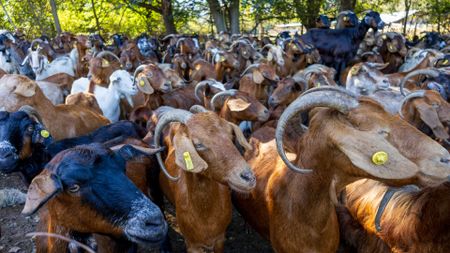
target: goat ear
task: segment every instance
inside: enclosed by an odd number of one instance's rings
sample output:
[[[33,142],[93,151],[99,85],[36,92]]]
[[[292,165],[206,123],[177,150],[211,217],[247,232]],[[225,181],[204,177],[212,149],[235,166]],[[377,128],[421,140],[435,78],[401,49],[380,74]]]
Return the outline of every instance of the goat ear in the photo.
[[[139,84],[137,86],[140,91],[144,93],[149,95],[154,93],[154,89],[149,82],[147,78],[148,77],[143,76],[137,79]]]
[[[353,165],[358,168],[379,179],[403,179],[413,177],[419,169],[414,163],[405,157],[392,145],[388,142],[384,136],[376,132],[370,131],[361,131],[343,124],[338,124],[342,127],[330,129],[330,137],[332,141],[341,152],[343,152]]]
[[[200,157],[191,140],[187,135],[183,132],[178,131],[173,138],[173,143],[175,150],[175,163],[181,168],[186,171],[194,173],[199,173],[203,171],[208,168],[208,164]]]
[[[31,81],[27,81],[29,82],[22,82],[17,85],[13,92],[15,94],[20,95],[26,97],[33,97],[31,96],[35,95],[36,85]]]
[[[434,109],[429,105],[423,102],[415,102],[414,105],[417,110],[422,121],[432,130],[434,135],[438,138],[444,140],[448,140],[449,136],[441,122],[437,113],[435,109]]]
[[[32,180],[32,182],[29,187],[25,204],[24,208],[21,213],[28,216],[33,214],[41,208],[45,204],[55,195],[63,189],[60,182],[51,177],[51,173],[48,170],[44,169],[44,171]]]
[[[251,103],[249,103],[239,98],[235,99],[231,98],[232,99],[228,99],[227,104],[227,105],[232,112],[240,112],[245,110],[250,107]]]
[[[215,57],[214,61],[217,63],[225,61],[225,57],[224,56],[220,54],[216,54]]]
[[[239,126],[236,125],[230,122],[227,123],[232,127],[236,140],[240,145],[246,149],[246,151],[250,151],[253,149],[251,144],[249,144],[247,140],[239,127]]]
[[[264,77],[261,72],[257,69],[255,69],[252,74],[253,81],[258,84],[260,84],[264,81]]]

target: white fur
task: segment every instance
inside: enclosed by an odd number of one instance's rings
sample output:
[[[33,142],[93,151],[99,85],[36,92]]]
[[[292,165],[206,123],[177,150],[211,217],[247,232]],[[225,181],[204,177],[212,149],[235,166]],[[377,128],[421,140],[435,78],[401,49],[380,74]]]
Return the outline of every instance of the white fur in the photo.
[[[5,56],[4,52],[0,52],[0,69],[4,70],[6,73],[11,74],[18,74],[17,69],[13,62],[7,62],[6,56]]]
[[[55,105],[61,104],[64,103],[64,94],[63,90],[54,83],[43,81],[36,81],[37,84],[41,89],[46,97]]]
[[[53,75],[61,73],[65,73],[71,76],[75,76],[75,65],[72,58],[67,56],[62,56],[55,59],[50,63],[46,57],[40,54],[39,49],[34,51],[30,51],[29,54],[24,61],[23,64],[29,61],[33,71],[36,75],[36,80],[43,80]]]
[[[103,113],[111,122],[116,122],[119,120],[120,112],[120,101],[121,95],[128,98],[137,94],[138,90],[134,83],[131,75],[127,71],[123,70],[115,70],[110,77],[110,82],[108,88],[97,86],[95,88],[94,94]],[[73,83],[72,87],[71,94],[74,94],[80,92],[85,92],[88,88],[89,84],[89,80],[86,78],[80,78]]]

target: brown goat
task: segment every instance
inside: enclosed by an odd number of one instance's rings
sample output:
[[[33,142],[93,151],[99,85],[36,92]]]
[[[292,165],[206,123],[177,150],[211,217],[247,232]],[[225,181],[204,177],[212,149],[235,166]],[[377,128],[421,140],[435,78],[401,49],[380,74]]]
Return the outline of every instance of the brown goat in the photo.
[[[414,126],[422,132],[441,141],[447,141],[450,137],[447,129],[450,127],[450,104],[442,98],[440,94],[433,90],[423,90],[421,91],[416,91],[407,95],[401,104],[399,111],[400,116],[405,120]]]
[[[24,105],[28,105],[34,107],[38,112],[42,118],[44,125],[47,126],[51,134],[56,140],[84,135],[100,127],[111,123],[105,117],[85,107],[77,105],[59,105],[55,106],[45,97],[40,89],[35,82],[24,76],[18,75],[5,75],[0,81],[0,108],[3,107],[7,111],[12,112],[17,110]]]
[[[268,63],[260,63],[251,65],[242,73],[241,78],[239,82],[239,90],[247,93],[258,100],[263,104],[267,104],[267,100],[270,94],[273,87],[272,84],[278,82],[279,78],[275,71],[275,67]]]
[[[220,117],[226,120],[235,124],[238,124],[243,121],[257,121],[266,122],[270,115],[269,111],[266,107],[257,100],[247,94],[247,93],[235,90],[225,90],[227,91],[222,91],[214,95],[214,97],[212,98],[210,107],[214,112],[218,107],[220,111],[218,113]]]
[[[240,65],[236,55],[230,52],[219,51],[214,54],[213,59],[216,75],[218,81],[224,83],[228,81],[233,81],[234,78],[238,78],[238,76],[235,76],[235,72],[238,72]]]
[[[148,64],[146,65],[141,65],[135,70],[134,77],[135,82],[137,82],[137,86],[145,95],[145,105],[154,111],[156,109],[163,104],[162,94],[172,91],[171,81],[167,78],[162,70],[157,65],[153,64]]]
[[[318,63],[320,60],[320,55],[317,49],[305,44],[302,40],[285,40],[283,43],[283,49],[285,53],[283,56],[285,64],[283,68],[277,68],[277,74],[282,77],[286,77],[294,75],[298,71],[307,67],[307,65]]]
[[[102,110],[101,110],[97,101],[94,94],[90,93],[82,92],[78,92],[80,93],[71,94],[66,97],[65,105],[77,105],[85,107],[90,109],[101,115],[103,114]]]
[[[374,50],[380,53],[384,62],[389,64],[381,71],[386,74],[397,72],[398,68],[403,64],[407,51],[406,45],[405,44],[406,40],[401,34],[393,32],[388,32],[377,37],[377,45]]]
[[[127,43],[122,49],[120,55],[120,62],[123,67],[124,65],[124,69],[130,72],[134,71],[140,64],[144,62],[144,59],[140,53],[140,52],[135,42],[127,42]]]
[[[103,87],[108,87],[109,83],[109,79],[112,73],[117,70],[121,67],[120,59],[115,55],[111,52],[107,51],[103,51],[99,53],[89,61],[89,69],[88,78],[90,78],[90,83],[89,88],[87,92],[94,93],[95,85],[99,85]],[[114,60],[110,59],[113,58]]]
[[[88,48],[88,44],[87,46],[88,41],[88,37],[84,35],[79,35],[75,37],[75,46],[77,50],[77,54],[76,73],[77,77],[83,77],[87,75],[89,71],[89,59],[90,61],[91,56],[87,54]]]
[[[192,64],[192,70],[190,74],[190,80],[198,82],[209,79],[215,79],[217,78],[215,70],[214,65],[202,59],[196,59]]]
[[[189,80],[190,70],[192,69],[190,60],[189,59],[187,55],[180,54],[176,54],[172,59],[172,62],[174,66],[174,70],[178,73],[178,75],[186,80]]]
[[[446,182],[438,186],[425,188],[421,190],[398,188],[399,189],[391,188],[379,182],[371,180],[361,180],[346,186],[344,201],[346,206],[352,217],[358,221],[365,229],[370,236],[375,235],[380,238],[388,245],[392,252],[405,253],[443,253],[450,252],[450,231],[448,228],[450,225],[450,203],[449,199],[450,189],[450,182]],[[394,191],[393,195],[386,205],[378,221],[375,217],[380,210],[380,204],[387,191]],[[364,241],[359,241],[360,247],[365,248],[363,252],[374,251],[375,249],[370,249],[369,245],[364,245]]]
[[[163,128],[173,122],[180,122],[171,124],[170,131],[164,138],[165,144],[168,148],[168,153],[164,161],[159,154],[157,158],[163,171],[172,175],[178,174],[178,181],[171,181],[161,173],[160,178],[161,186],[165,195],[175,206],[177,222],[185,239],[188,252],[202,252],[206,250],[216,252],[223,252],[226,230],[231,220],[232,206],[231,201],[230,188],[236,191],[245,193],[250,191],[256,184],[255,178],[248,165],[233,143],[236,135],[237,142],[246,148],[250,148],[238,126],[221,119],[214,112],[204,112],[193,114],[183,110],[159,108],[166,112],[158,118],[154,139],[159,140],[162,135]]]
[[[245,218],[258,232],[271,241],[276,252],[336,252],[339,242],[339,227],[333,202],[336,201],[336,190],[361,177],[375,178],[391,184],[404,184],[415,183],[430,184],[444,182],[450,174],[450,164],[447,162],[450,156],[447,150],[403,120],[386,112],[381,105],[370,99],[361,97],[357,99],[344,90],[330,87],[324,87],[307,91],[290,105],[281,116],[275,133],[260,128],[252,135],[253,152],[248,152],[245,156],[257,177],[257,187],[247,196],[236,195],[236,207]],[[302,112],[307,111],[317,107],[327,107],[312,111],[308,131],[297,141],[296,156],[286,156],[283,145],[284,132],[291,118]],[[270,139],[275,134],[276,140]]]

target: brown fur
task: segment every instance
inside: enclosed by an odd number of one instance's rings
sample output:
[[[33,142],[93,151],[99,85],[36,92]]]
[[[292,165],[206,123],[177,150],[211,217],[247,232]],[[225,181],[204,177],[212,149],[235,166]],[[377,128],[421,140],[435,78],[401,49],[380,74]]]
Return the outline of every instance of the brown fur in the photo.
[[[275,70],[275,67],[267,63],[260,63],[259,66],[252,69],[248,73],[243,76],[239,82],[239,90],[247,93],[251,96],[259,100],[262,104],[267,104],[267,100],[270,94],[270,90],[272,89],[272,82],[276,82],[280,80]]]
[[[190,75],[190,80],[198,82],[209,79],[215,79],[217,78],[216,73],[214,67],[214,65],[202,59],[198,59],[191,64],[193,68]]]
[[[24,76],[16,75],[5,75],[0,81],[0,107],[5,107],[6,110],[11,112],[16,111],[23,105],[29,105],[35,108],[42,118],[44,124],[49,130],[53,137],[57,140],[83,135],[109,123],[109,120],[88,108],[77,105],[59,105],[55,106],[45,97],[40,89],[35,82]]]
[[[424,253],[430,252],[437,253],[450,252],[450,231],[448,228],[450,225],[450,202],[448,198],[450,191],[450,183],[447,182],[435,187],[429,187],[417,192],[406,192],[401,190],[397,191],[387,205],[381,218],[381,232],[376,232],[374,222],[376,213],[380,202],[388,187],[381,183],[371,180],[361,180],[346,187],[346,205],[350,213],[366,230],[369,234],[373,234],[384,240],[393,252]]]
[[[79,105],[92,110],[101,115],[103,114],[103,113],[95,97],[96,96],[91,93],[79,92],[80,93],[71,94],[66,97],[65,105]]]
[[[338,189],[357,178],[365,177],[374,178],[368,171],[353,164],[352,160],[339,148],[348,140],[353,146],[358,145],[352,138],[366,138],[370,135],[374,138],[381,138],[397,149],[407,160],[421,165],[422,171],[426,167],[437,166],[439,162],[433,162],[436,155],[442,155],[443,150],[440,146],[411,126],[397,117],[389,114],[377,103],[369,99],[361,98],[359,107],[353,110],[346,116],[331,109],[317,109],[311,118],[309,129],[297,142],[296,154],[298,158],[291,157],[295,164],[300,165],[304,168],[313,169],[313,173],[307,174],[295,173],[287,168],[278,156],[275,145],[275,141],[258,132],[267,130],[261,129],[254,133],[251,141],[255,151],[246,154],[246,158],[250,164],[257,178],[257,186],[248,197],[237,195],[235,204],[240,212],[255,229],[266,238],[270,240],[276,252],[336,252],[339,241],[339,228],[332,197],[335,187]],[[422,178],[418,172],[415,176],[405,179],[392,180],[382,179],[392,184],[405,184],[418,182],[426,183],[428,179]],[[389,129],[388,137],[384,138],[379,136],[381,129]],[[365,147],[359,147],[364,153]],[[336,179],[338,184],[332,184]],[[405,167],[403,171],[411,169]],[[261,140],[260,136],[266,137]]]
[[[239,191],[246,191],[250,185],[244,186],[244,181],[237,179],[232,175],[241,173],[248,166],[233,144],[233,130],[227,122],[211,112],[195,114],[185,125],[173,124],[169,133],[165,139],[165,143],[168,148],[168,154],[164,164],[172,175],[180,174],[181,178],[176,182],[169,181],[164,175],[160,176],[161,187],[164,193],[175,206],[177,222],[186,241],[188,252],[203,252],[202,248],[218,252],[223,252],[226,229],[231,220],[231,200],[230,191],[227,185],[238,187],[245,187]],[[208,148],[204,151],[198,151],[200,156],[208,164],[208,168],[200,173],[192,173],[181,170],[175,163],[175,148],[173,142],[174,135],[181,135],[200,143]]]
[[[95,89],[95,85],[99,85],[103,87],[108,87],[109,83],[109,79],[112,73],[116,70],[120,69],[120,63],[116,60],[109,57],[93,57],[89,62],[89,75],[91,76],[89,88],[87,92],[93,93],[94,89]]]

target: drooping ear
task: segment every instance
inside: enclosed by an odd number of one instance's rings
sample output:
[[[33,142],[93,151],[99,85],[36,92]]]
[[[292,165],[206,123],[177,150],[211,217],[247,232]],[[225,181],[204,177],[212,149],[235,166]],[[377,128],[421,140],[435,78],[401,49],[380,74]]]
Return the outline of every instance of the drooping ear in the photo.
[[[260,84],[264,81],[264,77],[261,72],[257,69],[255,69],[252,74],[253,81],[258,84]]]
[[[62,190],[62,186],[60,182],[54,178],[48,170],[44,169],[38,176],[33,179],[28,189],[26,201],[22,214],[29,216],[33,214],[37,211],[51,199],[55,195]]]
[[[246,110],[249,106],[250,108],[251,103],[249,103],[239,98],[235,99],[233,98],[227,100],[227,105],[232,112],[238,112]]]
[[[179,131],[175,133],[173,139],[173,143],[175,150],[175,163],[181,168],[186,171],[194,173],[199,173],[203,171],[208,168],[208,164],[200,157],[191,140],[184,132]]]
[[[250,145],[239,127],[233,123],[229,122],[228,123],[232,128],[237,142],[248,151],[250,151],[253,149],[252,146],[253,145]]]
[[[126,161],[132,160],[137,157],[142,156],[150,156],[162,151],[165,150],[165,147],[161,147],[157,149],[148,148],[130,144],[121,144],[111,148],[111,151],[112,150]]]
[[[367,131],[361,131],[349,126],[343,124],[339,124],[340,128],[335,128],[329,130],[331,139],[334,144],[340,151],[344,153],[354,166],[362,170],[379,179],[404,179],[413,177],[418,172],[419,168],[411,161],[405,157],[392,145],[386,140],[384,136],[375,132]]]
[[[445,128],[442,124],[436,111],[436,110],[429,105],[423,102],[418,102],[414,101],[413,103],[419,114],[420,119],[432,130],[434,135],[438,138],[443,140],[447,140],[449,137],[448,133],[447,133]]]
[[[17,85],[13,92],[15,94],[20,95],[26,97],[33,97],[31,96],[35,95],[36,85],[31,81],[27,82],[22,82]]]
[[[154,89],[151,85],[146,76],[142,76],[138,78],[137,77],[138,84],[137,86],[140,91],[144,93],[149,95],[154,93]]]

